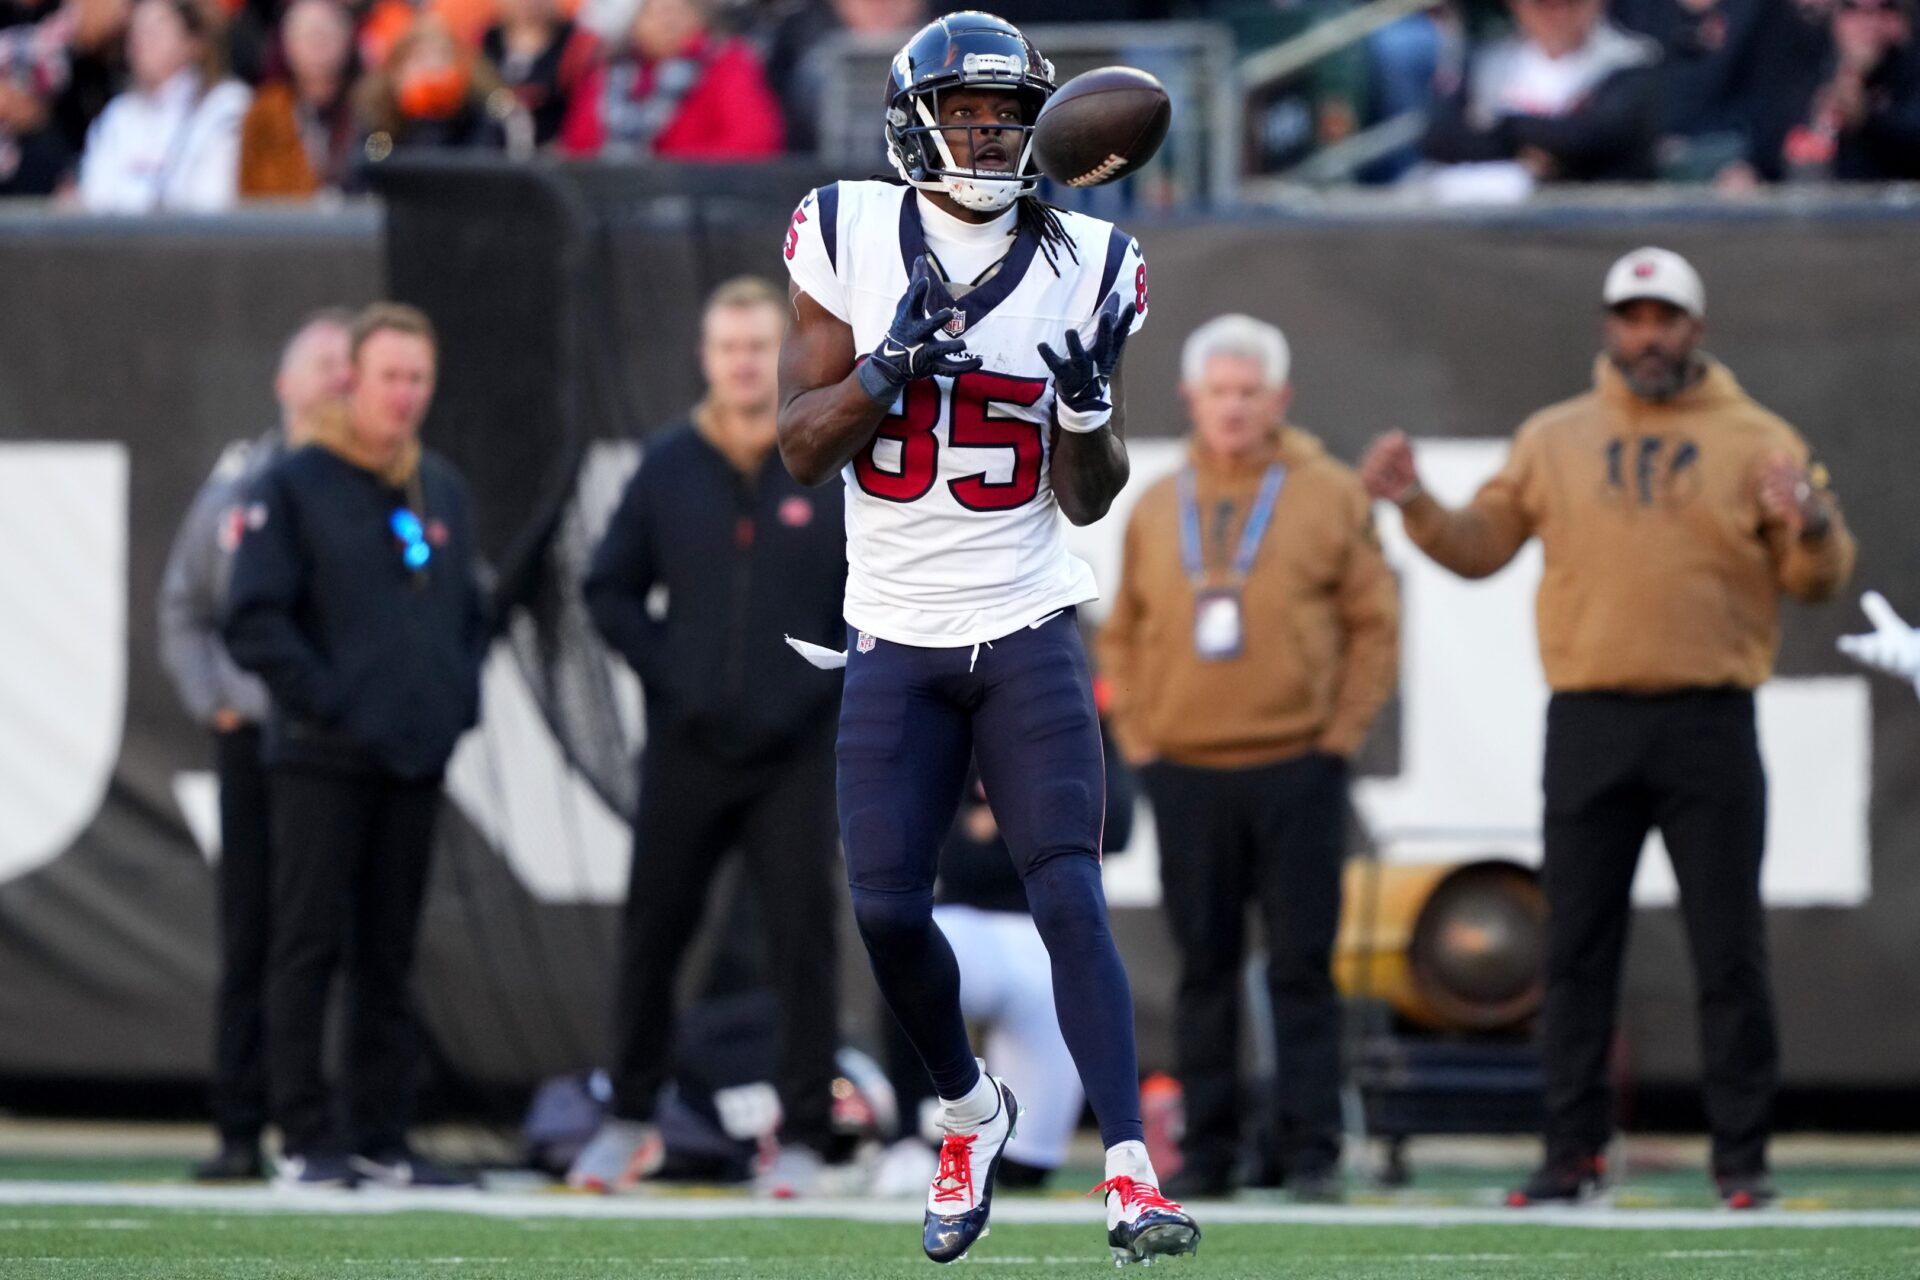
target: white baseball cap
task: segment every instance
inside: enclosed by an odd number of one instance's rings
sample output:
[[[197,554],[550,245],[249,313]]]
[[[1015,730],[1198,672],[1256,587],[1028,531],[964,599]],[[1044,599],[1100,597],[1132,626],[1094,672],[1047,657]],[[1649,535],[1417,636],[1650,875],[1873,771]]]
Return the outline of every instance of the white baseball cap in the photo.
[[[1698,319],[1704,318],[1705,304],[1703,283],[1694,268],[1678,254],[1656,247],[1641,247],[1619,259],[1608,272],[1603,289],[1603,302],[1609,308],[1640,299],[1653,299],[1669,303]]]

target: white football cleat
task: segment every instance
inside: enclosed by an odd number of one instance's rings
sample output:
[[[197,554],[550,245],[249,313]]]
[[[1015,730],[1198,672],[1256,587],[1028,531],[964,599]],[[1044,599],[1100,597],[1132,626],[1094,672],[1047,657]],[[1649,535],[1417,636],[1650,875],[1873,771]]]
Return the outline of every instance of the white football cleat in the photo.
[[[650,1122],[610,1119],[605,1121],[570,1167],[566,1180],[571,1188],[604,1194],[631,1190],[642,1180],[658,1172],[665,1162],[665,1148],[657,1126]]]
[[[1201,1232],[1192,1217],[1177,1203],[1165,1198],[1153,1184],[1122,1175],[1100,1184],[1093,1191],[1106,1194],[1109,1245],[1117,1266],[1150,1265],[1156,1257],[1196,1254]]]
[[[946,1133],[941,1147],[937,1172],[930,1186],[923,1226],[923,1249],[934,1262],[949,1263],[964,1258],[974,1243],[986,1234],[994,1181],[1006,1145],[1015,1134],[1020,1107],[1011,1089],[1002,1080],[987,1076],[999,1095],[999,1107],[994,1116],[972,1133]]]

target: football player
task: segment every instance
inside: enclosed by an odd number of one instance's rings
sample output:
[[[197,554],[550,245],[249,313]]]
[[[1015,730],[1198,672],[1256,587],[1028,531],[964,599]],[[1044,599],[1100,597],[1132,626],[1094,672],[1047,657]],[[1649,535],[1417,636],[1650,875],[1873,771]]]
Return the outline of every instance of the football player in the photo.
[[[1142,1139],[1130,988],[1109,928],[1099,872],[1103,776],[1099,729],[1074,608],[1098,596],[1090,568],[1066,551],[1058,516],[1086,525],[1104,515],[1128,476],[1118,372],[1124,342],[1148,312],[1147,274],[1138,243],[1107,223],[1040,204],[1032,155],[1033,122],[1054,87],[1052,67],[1010,23],[983,13],[957,13],[928,24],[902,47],[889,70],[885,124],[889,155],[903,182],[843,182],[810,192],[794,212],[784,245],[795,315],[781,354],[780,449],[792,474],[810,484],[843,475],[847,486],[849,648],[838,742],[838,803],[855,915],[882,993],[926,1065],[943,1103],[944,1142],[925,1217],[923,1248],[937,1262],[959,1259],[986,1228],[997,1164],[1020,1116],[1014,1093],[973,1058],[962,1013],[954,954],[931,917],[937,856],[974,758],[1049,953],[1061,1028],[1103,1133],[1110,1246],[1121,1263],[1194,1251],[1200,1233],[1189,1215],[1162,1196]]]

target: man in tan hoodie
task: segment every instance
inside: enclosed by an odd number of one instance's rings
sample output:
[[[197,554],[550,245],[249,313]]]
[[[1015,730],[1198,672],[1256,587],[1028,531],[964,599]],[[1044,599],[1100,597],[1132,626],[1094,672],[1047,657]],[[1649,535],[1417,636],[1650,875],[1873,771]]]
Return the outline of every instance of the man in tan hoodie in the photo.
[[[1537,533],[1545,555],[1536,613],[1542,661],[1551,690],[1545,753],[1544,879],[1550,921],[1544,1018],[1546,1150],[1542,1167],[1510,1203],[1580,1200],[1600,1182],[1613,1120],[1607,1070],[1635,867],[1650,828],[1659,827],[1670,853],[1696,970],[1714,1178],[1729,1207],[1752,1208],[1773,1198],[1766,1161],[1778,1060],[1760,891],[1766,799],[1752,691],[1771,675],[1782,594],[1813,602],[1832,595],[1850,574],[1855,545],[1799,434],[1746,395],[1723,365],[1701,352],[1705,290],[1690,264],[1664,249],[1642,248],[1617,261],[1603,285],[1605,344],[1592,391],[1541,411],[1520,428],[1506,465],[1463,509],[1449,510],[1422,490],[1408,441],[1396,431],[1375,444],[1360,468],[1370,493],[1399,503],[1410,539],[1440,565],[1471,579],[1497,572]]]
[[[1128,523],[1122,580],[1101,643],[1116,738],[1140,772],[1156,813],[1165,906],[1182,960],[1175,1049],[1186,1101],[1183,1172],[1169,1192],[1183,1198],[1227,1193],[1233,1187],[1238,1145],[1238,1013],[1246,901],[1257,899],[1264,919],[1277,1054],[1277,1121],[1287,1184],[1301,1200],[1335,1196],[1340,1129],[1338,1011],[1329,962],[1339,914],[1349,765],[1394,683],[1397,666],[1398,595],[1372,527],[1369,500],[1356,476],[1303,431],[1286,424],[1289,354],[1280,331],[1249,317],[1229,314],[1196,329],[1183,350],[1182,389],[1194,427],[1188,465],[1143,493]]]

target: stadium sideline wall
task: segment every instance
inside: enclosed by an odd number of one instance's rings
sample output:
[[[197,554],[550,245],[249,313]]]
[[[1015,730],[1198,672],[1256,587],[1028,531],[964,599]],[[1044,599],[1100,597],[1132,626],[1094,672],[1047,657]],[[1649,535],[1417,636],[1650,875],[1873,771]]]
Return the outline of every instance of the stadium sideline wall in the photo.
[[[10,215],[0,220],[0,352],[0,589],[12,614],[0,656],[0,1077],[195,1079],[207,1070],[214,957],[205,742],[179,711],[155,657],[153,601],[176,520],[226,442],[266,428],[277,345],[305,311],[394,292],[427,303],[449,332],[443,398],[428,432],[477,476],[489,547],[522,600],[556,590],[542,552],[574,465],[593,441],[645,434],[683,412],[694,392],[693,323],[704,290],[742,268],[777,275],[786,212],[815,176],[783,171],[694,204],[640,176],[602,170],[525,196],[545,240],[521,238],[484,182],[463,190],[458,218],[426,191],[395,191],[392,242],[376,209],[136,223]],[[1853,677],[1831,642],[1859,625],[1857,587],[1873,586],[1920,615],[1920,544],[1908,524],[1920,351],[1920,214],[1811,206],[1720,215],[1585,207],[1479,218],[1337,216],[1135,223],[1151,267],[1153,316],[1129,357],[1130,430],[1140,439],[1176,435],[1182,423],[1173,382],[1184,333],[1219,310],[1245,310],[1281,324],[1294,346],[1297,418],[1348,460],[1385,427],[1460,440],[1505,436],[1530,411],[1583,388],[1595,350],[1598,280],[1611,258],[1641,243],[1661,243],[1691,256],[1709,282],[1711,346],[1759,398],[1802,428],[1831,470],[1863,547],[1856,589],[1832,605],[1789,611],[1780,669],[1786,678]],[[443,838],[422,947],[422,1001],[440,1058],[459,1075],[490,1085],[519,1083],[588,1063],[601,1043],[616,911],[578,848],[512,849],[513,823],[457,803]],[[1869,885],[1855,905],[1776,906],[1770,917],[1789,1085],[1907,1088],[1920,1078],[1920,1022],[1892,1014],[1920,1003],[1920,710],[1910,688],[1870,683]],[[1632,1070],[1647,1083],[1688,1080],[1696,1069],[1691,987],[1675,911],[1640,912],[1624,995]],[[1157,911],[1122,908],[1117,927],[1134,972],[1146,1063],[1164,1063],[1173,964]],[[455,272],[462,252],[522,267],[511,305],[485,303],[488,274]],[[1402,766],[1398,724],[1385,724],[1366,770],[1390,779]],[[527,391],[502,410],[487,392],[506,381]]]

